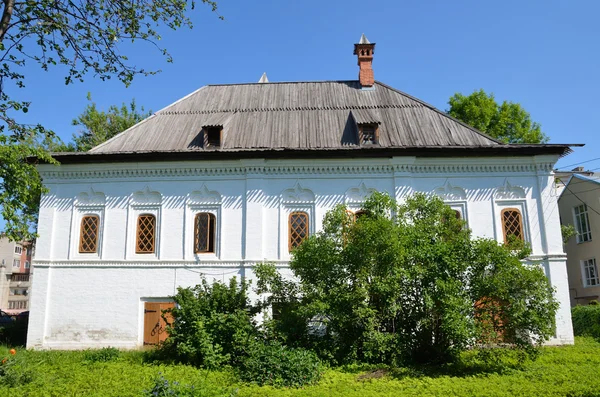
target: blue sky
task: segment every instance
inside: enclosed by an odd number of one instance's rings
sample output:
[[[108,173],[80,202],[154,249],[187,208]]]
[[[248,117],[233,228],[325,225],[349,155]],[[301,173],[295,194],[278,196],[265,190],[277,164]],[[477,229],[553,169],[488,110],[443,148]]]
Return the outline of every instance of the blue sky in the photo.
[[[64,71],[58,67],[46,73],[32,63],[27,66],[27,88],[18,91],[18,97],[33,101],[26,121],[40,123],[54,130],[67,141],[76,130],[70,123],[85,107],[88,91],[101,109],[134,99],[148,110],[156,111],[206,84],[256,82],[266,70],[270,81],[300,81],[356,79],[358,70],[352,47],[363,32],[377,44],[374,65],[376,79],[419,98],[443,110],[447,109],[448,98],[456,92],[469,93],[480,88],[495,94],[498,100],[509,100],[521,103],[540,124],[552,143],[586,143],[558,164],[565,166],[600,156],[598,105],[600,54],[598,47],[600,4],[597,0],[559,1],[491,1],[461,0],[413,1],[339,0],[335,1],[219,0],[219,13],[225,17],[224,22],[200,3],[193,14],[194,30],[164,31],[161,44],[173,54],[174,64],[169,64],[147,44],[127,45],[128,56],[138,65],[148,69],[161,69],[163,73],[148,77],[138,77],[128,89],[117,81],[102,82],[89,76],[85,83],[64,86]],[[599,160],[585,164],[588,169],[600,167]]]

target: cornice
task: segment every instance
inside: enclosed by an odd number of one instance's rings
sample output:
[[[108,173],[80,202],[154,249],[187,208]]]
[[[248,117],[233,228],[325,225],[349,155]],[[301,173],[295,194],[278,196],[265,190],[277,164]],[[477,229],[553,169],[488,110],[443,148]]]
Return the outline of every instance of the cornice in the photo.
[[[251,268],[257,265],[265,262],[264,260],[210,260],[198,262],[193,260],[135,260],[113,260],[91,259],[72,259],[70,260],[35,260],[33,264],[35,268],[132,268],[166,268],[187,269],[194,270],[224,268],[222,269],[242,268]],[[276,261],[266,261],[273,264],[277,267],[288,267],[289,261],[274,260]]]
[[[40,170],[40,174],[46,182],[54,180],[87,180],[110,179],[147,178],[207,177],[225,177],[229,176],[266,175],[348,175],[359,174],[363,175],[403,173],[424,174],[496,173],[526,173],[551,172],[554,165],[551,161],[543,163],[493,163],[485,164],[479,163],[447,164],[396,164],[322,165],[315,164],[299,165],[253,165],[203,168],[199,167],[127,168],[114,168],[82,170],[80,166],[76,171],[67,169],[61,170]]]

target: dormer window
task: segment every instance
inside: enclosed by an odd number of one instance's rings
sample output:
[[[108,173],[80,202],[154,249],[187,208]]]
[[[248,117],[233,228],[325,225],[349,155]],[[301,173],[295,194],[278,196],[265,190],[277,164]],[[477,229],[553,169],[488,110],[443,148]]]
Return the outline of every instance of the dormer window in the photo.
[[[203,127],[204,131],[204,148],[217,148],[221,146],[221,138],[223,126],[206,126]]]
[[[378,143],[378,124],[372,123],[358,125],[359,133],[359,141],[361,146],[363,145],[367,146],[369,145],[373,145]]]

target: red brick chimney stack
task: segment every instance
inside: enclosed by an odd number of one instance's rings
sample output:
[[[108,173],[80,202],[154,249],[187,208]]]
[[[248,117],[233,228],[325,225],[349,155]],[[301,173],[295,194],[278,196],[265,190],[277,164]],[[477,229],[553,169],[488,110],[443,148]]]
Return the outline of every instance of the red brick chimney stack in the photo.
[[[354,44],[354,54],[358,56],[359,76],[360,84],[364,87],[372,87],[375,81],[372,66],[375,44],[370,42],[363,33],[358,44]]]

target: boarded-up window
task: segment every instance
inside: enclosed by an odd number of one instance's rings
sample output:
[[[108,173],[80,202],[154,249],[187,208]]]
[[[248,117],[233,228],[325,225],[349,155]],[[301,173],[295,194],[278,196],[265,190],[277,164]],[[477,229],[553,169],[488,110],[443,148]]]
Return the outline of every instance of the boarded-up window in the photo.
[[[154,215],[150,214],[144,214],[139,216],[137,221],[136,242],[136,253],[142,254],[151,253],[155,253],[156,227],[156,219]]]
[[[308,237],[309,233],[309,218],[307,213],[303,212],[292,212],[289,217],[289,249],[290,251],[298,246]]]
[[[89,215],[83,217],[81,221],[80,232],[80,236],[79,253],[96,253],[98,248],[99,219],[98,215]]]
[[[215,253],[215,239],[216,219],[215,215],[208,213],[199,213],[195,216],[194,229],[194,253]]]
[[[501,214],[504,237],[504,241],[507,242],[509,241],[509,236],[515,236],[513,237],[520,240],[524,240],[523,224],[521,212],[517,209],[513,208],[509,208],[502,210]]]
[[[175,303],[171,302],[146,302],[144,309],[144,345],[157,345],[164,341],[168,337],[167,326],[171,324],[173,318],[170,312],[165,310],[173,308]]]

